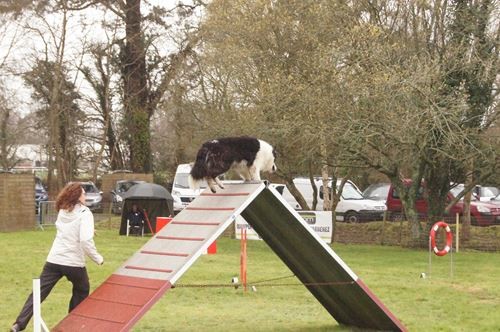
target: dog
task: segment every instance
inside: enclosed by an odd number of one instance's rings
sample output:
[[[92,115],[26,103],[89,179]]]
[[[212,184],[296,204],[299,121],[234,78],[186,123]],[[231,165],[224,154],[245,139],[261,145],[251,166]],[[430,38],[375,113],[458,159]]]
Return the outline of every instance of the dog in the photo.
[[[205,180],[213,193],[216,193],[216,184],[222,189],[225,187],[217,177],[231,169],[235,170],[245,181],[261,181],[260,174],[261,171],[273,173],[277,170],[275,163],[276,153],[272,146],[266,142],[253,137],[244,136],[240,137],[230,137],[220,138],[205,142],[201,147],[197,153],[196,160],[192,167],[189,178],[190,188],[195,189],[199,188],[201,182]]]

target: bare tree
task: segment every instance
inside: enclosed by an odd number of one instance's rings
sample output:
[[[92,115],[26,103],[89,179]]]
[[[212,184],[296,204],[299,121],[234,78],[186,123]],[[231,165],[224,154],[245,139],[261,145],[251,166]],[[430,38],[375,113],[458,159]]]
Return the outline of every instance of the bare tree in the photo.
[[[317,176],[323,171],[326,183],[333,172],[340,172],[338,167],[329,167],[339,155],[338,137],[345,134],[339,119],[345,115],[341,105],[346,97],[343,93],[342,78],[345,68],[342,64],[342,51],[344,29],[350,29],[350,9],[339,2],[326,1],[306,2],[300,1],[249,3],[242,1],[216,1],[209,8],[209,17],[204,26],[203,73],[206,87],[202,92],[207,99],[206,115],[208,131],[219,130],[225,134],[245,133],[262,136],[273,142],[279,154],[279,174],[304,208],[310,208],[293,185],[292,179],[298,175],[311,174]],[[222,127],[216,123],[233,123],[231,127]],[[324,190],[329,191],[326,184]]]
[[[15,127],[11,118],[12,114],[12,110],[7,101],[4,97],[3,90],[0,94],[0,166],[5,170],[9,170],[17,164],[18,160],[16,156],[17,145],[15,144],[16,136],[13,132]]]
[[[155,6],[147,18],[142,13],[142,0],[112,1],[100,0],[102,1],[73,1],[71,9],[76,10],[83,10],[93,6],[102,6],[116,15],[124,27],[124,37],[115,39],[115,43],[120,46],[119,65],[122,82],[122,104],[124,112],[124,132],[128,147],[130,168],[137,172],[152,172],[151,135],[151,130],[150,126],[151,118],[180,67],[192,53],[193,47],[197,42],[197,38],[191,38],[184,43],[178,52],[170,54],[168,58],[155,53],[154,44],[149,38],[155,35],[146,31],[145,22],[150,19],[160,23],[165,29],[169,28],[161,19],[162,15],[169,15],[174,12],[174,8],[168,12]],[[190,7],[180,4],[175,9],[185,9]]]
[[[100,147],[95,159],[93,173],[93,177],[96,178],[98,168],[101,163],[106,146],[109,153],[109,158],[110,168],[114,170],[119,169],[124,169],[124,160],[117,135],[116,124],[113,120],[115,111],[113,109],[113,90],[112,81],[113,71],[111,62],[112,55],[111,44],[105,45],[96,44],[92,46],[89,51],[94,61],[93,67],[84,65],[80,69],[84,76],[91,86],[97,98],[97,102],[90,102],[98,115],[98,120],[103,128],[101,137],[97,138],[97,142]]]
[[[488,21],[486,11],[472,10],[476,5],[480,7],[490,2],[476,3],[459,1],[453,6],[441,1],[432,2],[430,6],[419,3],[398,2],[391,5],[370,2],[361,12],[367,11],[369,17],[363,20],[367,30],[373,32],[352,40],[357,42],[350,58],[357,67],[358,81],[353,77],[353,86],[358,90],[354,104],[359,109],[352,127],[357,136],[365,137],[353,151],[369,165],[386,174],[396,186],[404,202],[406,217],[411,221],[413,238],[418,242],[421,235],[424,243],[426,232],[422,232],[414,206],[417,193],[424,177],[427,184],[427,197],[430,208],[429,228],[433,221],[442,216],[446,205],[446,198],[452,182],[465,179],[470,159],[485,161],[496,159],[491,145],[480,139],[478,124],[487,124],[491,115],[492,80],[489,76],[489,88],[480,92],[490,102],[482,104],[482,111],[474,110],[470,102],[472,97],[470,89],[466,92],[467,79],[485,78],[481,70],[464,73],[479,53],[461,42],[475,39],[459,37],[460,42],[454,42],[457,34],[457,25],[463,28],[466,21],[469,28],[476,22],[480,25]],[[488,69],[498,60],[498,53],[487,56],[478,61]],[[464,6],[470,9],[466,20],[462,11]],[[473,11],[480,16],[471,20]],[[411,179],[411,185],[406,184],[404,179]],[[474,73],[474,78],[465,76]],[[476,125],[470,126],[472,120]]]

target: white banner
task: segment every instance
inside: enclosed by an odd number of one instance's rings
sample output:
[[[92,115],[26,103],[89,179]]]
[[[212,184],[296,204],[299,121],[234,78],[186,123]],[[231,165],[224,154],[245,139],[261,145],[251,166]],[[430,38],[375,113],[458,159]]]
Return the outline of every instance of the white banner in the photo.
[[[331,219],[332,217],[331,211],[298,211],[298,212],[310,227],[327,243],[331,243],[332,227]],[[246,228],[247,232],[247,240],[261,240],[260,236],[257,233],[245,220],[243,217],[237,215],[235,225],[235,235],[237,239],[241,239],[241,230]]]

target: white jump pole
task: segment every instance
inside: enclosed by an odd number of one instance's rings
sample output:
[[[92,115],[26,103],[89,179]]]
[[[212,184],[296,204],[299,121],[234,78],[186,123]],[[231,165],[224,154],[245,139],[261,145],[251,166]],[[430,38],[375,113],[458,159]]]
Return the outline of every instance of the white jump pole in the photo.
[[[42,318],[41,315],[41,305],[40,284],[40,280],[40,278],[33,279],[33,326],[34,332],[41,332],[42,328],[43,330],[44,331],[49,332],[49,330]]]

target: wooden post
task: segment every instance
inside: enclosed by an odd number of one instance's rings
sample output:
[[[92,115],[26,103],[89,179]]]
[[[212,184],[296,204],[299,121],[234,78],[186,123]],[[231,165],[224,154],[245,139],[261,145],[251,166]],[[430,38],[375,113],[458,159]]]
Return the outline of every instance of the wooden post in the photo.
[[[456,213],[456,251],[458,254],[459,250],[459,220],[460,218],[458,213]]]
[[[247,250],[246,252],[247,244],[247,232],[246,227],[242,227],[244,228],[241,228],[241,241],[240,262],[240,279],[245,293],[247,290]]]

